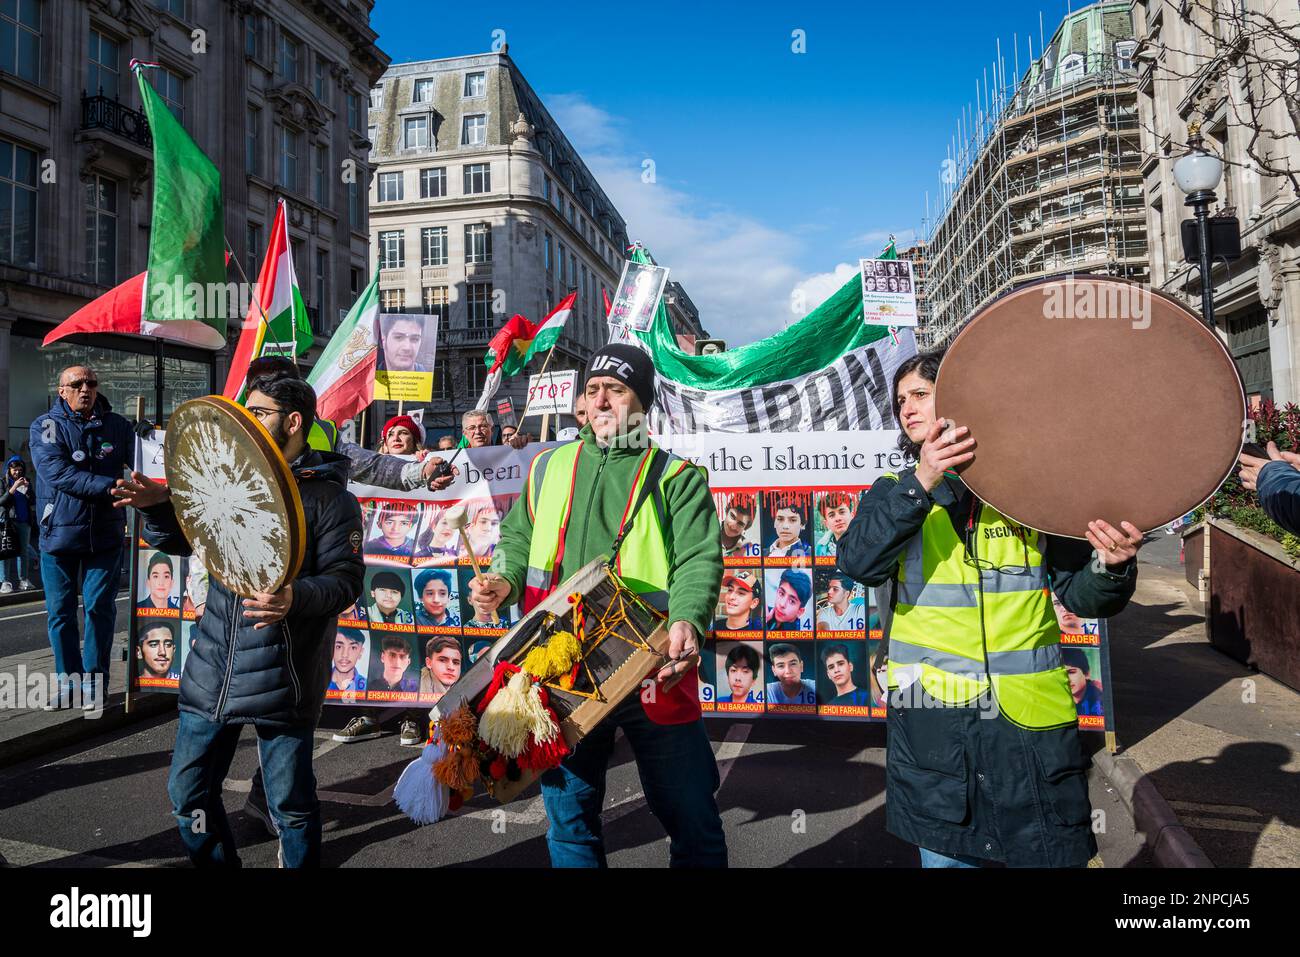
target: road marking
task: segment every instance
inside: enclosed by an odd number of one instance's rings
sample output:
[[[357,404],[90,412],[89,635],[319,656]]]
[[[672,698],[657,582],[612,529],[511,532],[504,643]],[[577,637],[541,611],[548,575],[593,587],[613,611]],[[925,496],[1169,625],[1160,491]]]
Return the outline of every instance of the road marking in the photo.
[[[1235,815],[1258,818],[1262,816],[1258,811],[1252,808],[1243,806],[1210,804],[1172,800],[1167,802],[1172,809],[1216,814]]]
[[[0,858],[9,866],[33,866],[38,865],[74,868],[132,868],[155,867],[172,862],[173,859],[134,861],[124,861],[101,857],[90,854],[8,839],[0,838]]]
[[[1266,823],[1195,817],[1179,817],[1179,822],[1185,827],[1204,829],[1257,833],[1261,832],[1266,828]]]
[[[0,622],[11,621],[29,617],[49,614],[46,608],[41,610],[14,615],[0,617]],[[115,603],[125,601],[129,598],[129,595],[123,595],[116,599]],[[79,611],[85,607],[79,603],[78,607]]]

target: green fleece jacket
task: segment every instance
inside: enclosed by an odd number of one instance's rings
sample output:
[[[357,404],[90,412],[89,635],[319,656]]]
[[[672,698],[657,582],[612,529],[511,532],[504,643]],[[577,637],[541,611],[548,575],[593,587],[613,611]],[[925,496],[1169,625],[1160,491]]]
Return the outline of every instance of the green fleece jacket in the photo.
[[[714,618],[723,570],[719,522],[704,470],[692,465],[667,482],[665,499],[668,518],[666,533],[669,562],[669,624],[684,620],[694,626],[701,639],[707,637]],[[610,554],[647,440],[636,431],[626,441],[602,450],[588,424],[580,433],[581,448],[559,580],[563,580],[593,560]],[[500,537],[491,568],[511,584],[510,605],[522,597],[533,526],[524,493],[500,525]],[[638,520],[643,522],[654,504],[648,499]]]

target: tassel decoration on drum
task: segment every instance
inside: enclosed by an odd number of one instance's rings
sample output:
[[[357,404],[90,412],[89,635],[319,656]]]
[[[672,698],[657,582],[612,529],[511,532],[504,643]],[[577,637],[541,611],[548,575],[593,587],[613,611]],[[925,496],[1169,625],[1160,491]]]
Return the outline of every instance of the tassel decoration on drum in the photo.
[[[420,756],[405,768],[394,788],[393,796],[397,807],[418,825],[434,824],[448,813],[450,800],[450,790],[434,776],[433,767],[447,755],[447,745],[435,734],[430,743],[425,746]]]
[[[536,719],[536,711],[531,705],[529,693],[533,686],[531,676],[520,669],[511,677],[506,685],[498,690],[482,714],[479,724],[479,735],[483,742],[507,758],[515,758],[525,749]]]

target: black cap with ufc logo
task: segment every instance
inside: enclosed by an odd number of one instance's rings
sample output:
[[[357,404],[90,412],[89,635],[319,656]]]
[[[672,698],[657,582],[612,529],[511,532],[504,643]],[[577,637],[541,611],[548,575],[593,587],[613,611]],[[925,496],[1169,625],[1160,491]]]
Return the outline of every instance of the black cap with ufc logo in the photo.
[[[618,380],[630,387],[637,396],[644,410],[649,410],[654,401],[654,381],[655,371],[652,358],[638,347],[617,343],[607,345],[595,353],[589,362],[583,380],[584,384],[594,377],[608,376]]]

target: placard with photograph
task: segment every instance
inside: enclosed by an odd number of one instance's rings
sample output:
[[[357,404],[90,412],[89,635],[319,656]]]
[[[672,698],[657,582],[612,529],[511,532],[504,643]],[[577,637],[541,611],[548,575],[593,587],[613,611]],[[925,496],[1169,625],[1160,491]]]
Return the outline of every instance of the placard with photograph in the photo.
[[[872,260],[862,259],[860,265],[864,313],[864,322],[869,325],[882,325],[894,327],[917,326],[918,318],[915,289],[910,261],[901,259],[885,260]]]

